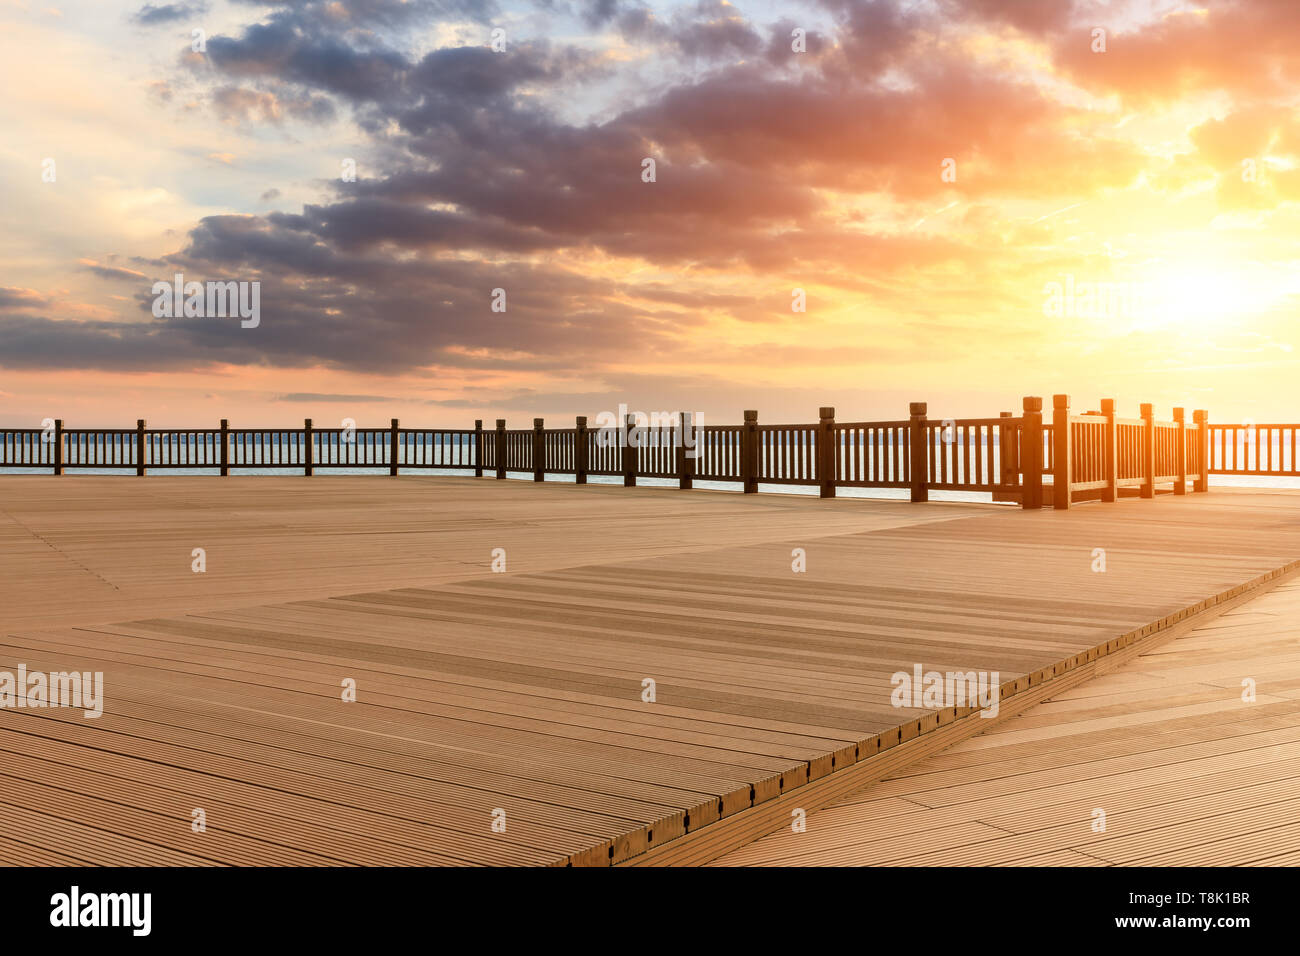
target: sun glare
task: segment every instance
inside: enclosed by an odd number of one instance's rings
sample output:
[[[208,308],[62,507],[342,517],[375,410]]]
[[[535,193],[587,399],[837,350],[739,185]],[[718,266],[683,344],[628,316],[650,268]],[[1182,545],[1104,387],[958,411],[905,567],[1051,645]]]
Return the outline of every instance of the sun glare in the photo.
[[[1230,328],[1265,310],[1281,292],[1268,277],[1237,263],[1223,262],[1216,263],[1207,260],[1193,264],[1182,264],[1156,273],[1143,284],[1143,313],[1153,326],[1211,332]]]

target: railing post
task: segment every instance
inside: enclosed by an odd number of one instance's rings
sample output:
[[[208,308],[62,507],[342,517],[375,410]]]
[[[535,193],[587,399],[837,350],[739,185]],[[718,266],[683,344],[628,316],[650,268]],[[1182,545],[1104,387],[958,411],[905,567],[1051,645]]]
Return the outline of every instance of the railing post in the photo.
[[[544,418],[534,418],[534,429],[532,455],[533,463],[533,481],[538,482],[544,481],[545,473],[545,451]]]
[[[589,462],[588,453],[589,434],[587,423],[587,416],[577,416],[575,423],[574,459],[575,477],[575,484],[587,484]]]
[[[928,482],[929,460],[928,434],[926,425],[928,402],[911,402],[909,406],[909,459],[910,501],[915,502],[928,502]],[[875,454],[875,448],[870,453]]]
[[[1142,403],[1140,407],[1140,416],[1143,421],[1141,455],[1143,482],[1141,486],[1140,496],[1144,499],[1154,498],[1155,459],[1154,440],[1154,418],[1153,405],[1149,403]]]
[[[1043,452],[1042,397],[1024,397],[1023,402],[1023,424],[1020,442],[1020,466],[1022,473],[1022,510],[1041,509],[1043,501]]]
[[[998,437],[999,447],[1000,484],[1004,487],[1016,487],[1019,483],[1019,477],[1015,462],[1015,454],[1016,450],[1011,439],[1011,428],[1009,423],[999,427]],[[1000,418],[1009,419],[1015,417],[1011,411],[1004,411],[1000,413]]]
[[[837,456],[835,445],[835,407],[820,407],[816,449],[817,453],[817,470],[821,498],[836,498],[836,478]]]
[[[621,434],[622,442],[622,462],[624,487],[636,487],[637,473],[638,445],[639,437],[636,430],[636,415],[627,413]]]
[[[55,420],[54,441],[54,475],[63,475],[63,422],[60,418]]]
[[[1187,494],[1186,485],[1187,472],[1186,465],[1186,434],[1185,409],[1181,407],[1175,407],[1172,412],[1177,428],[1175,439],[1175,456],[1177,467],[1177,475],[1174,490],[1175,495],[1183,495]]]
[[[390,476],[398,476],[398,469],[400,443],[399,426],[399,419],[392,417],[390,425]]]
[[[222,419],[220,423],[220,454],[219,458],[220,468],[220,476],[228,476],[229,470],[229,424],[227,419]]]
[[[505,431],[506,421],[502,419],[496,419],[496,479],[506,479],[506,435]]]
[[[741,460],[741,473],[743,492],[747,494],[756,493],[758,489],[758,474],[759,448],[757,426],[757,410],[745,410],[743,414],[744,422],[742,433]]]
[[[1054,508],[1058,510],[1068,509],[1071,505],[1072,453],[1069,395],[1058,394],[1053,396],[1053,498]]]
[[[313,430],[311,419],[305,419],[304,426],[304,464],[305,476],[312,476],[314,471],[313,462],[312,434]]]
[[[692,489],[696,458],[699,452],[699,437],[694,430],[693,412],[683,411],[679,413],[678,439],[676,455],[680,490],[687,490]],[[692,447],[694,455],[688,454],[687,441],[689,436],[695,443]]]
[[[483,477],[483,453],[484,449],[483,430],[483,421],[480,419],[475,421],[474,448],[475,469],[474,473],[475,477]]]
[[[145,432],[146,423],[144,419],[137,420],[137,434],[136,438],[137,466],[136,472],[137,476],[144,476],[146,473],[145,460],[146,455]]]
[[[1194,481],[1193,492],[1208,492],[1208,481],[1210,466],[1209,447],[1209,426],[1207,410],[1194,410],[1194,422],[1198,423],[1197,440],[1199,447],[1199,477]]]
[[[1104,469],[1106,485],[1102,492],[1102,501],[1114,503],[1118,497],[1118,456],[1115,399],[1101,399],[1101,410],[1106,419],[1104,427]]]

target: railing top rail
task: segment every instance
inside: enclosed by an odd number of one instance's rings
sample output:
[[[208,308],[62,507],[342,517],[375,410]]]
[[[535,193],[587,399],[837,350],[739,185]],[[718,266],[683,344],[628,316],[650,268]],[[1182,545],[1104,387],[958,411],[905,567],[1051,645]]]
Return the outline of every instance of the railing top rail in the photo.
[[[1300,424],[1294,423],[1263,423],[1249,424],[1208,422],[1209,428],[1222,430],[1231,429],[1300,429]]]
[[[1108,416],[1101,414],[1071,414],[1070,419],[1071,423],[1084,423],[1105,424],[1109,420]]]
[[[882,421],[848,422],[835,421],[835,429],[891,428],[904,428],[910,426],[910,420]]]

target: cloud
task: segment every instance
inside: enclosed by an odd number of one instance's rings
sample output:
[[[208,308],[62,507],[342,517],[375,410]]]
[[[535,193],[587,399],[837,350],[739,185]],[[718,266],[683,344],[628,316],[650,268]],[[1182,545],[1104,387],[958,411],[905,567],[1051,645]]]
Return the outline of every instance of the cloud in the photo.
[[[1288,0],[1205,0],[1193,8],[1176,9],[1160,17],[1131,27],[1122,24],[1109,29],[1105,53],[1092,52],[1089,29],[1119,17],[1120,8],[1084,28],[1057,32],[1050,39],[1055,62],[1075,84],[1100,93],[1117,93],[1134,104],[1167,102],[1197,91],[1228,90],[1237,95],[1282,95],[1291,89],[1291,81],[1300,65],[1300,7]]]
[[[134,22],[147,26],[153,26],[171,23],[182,20],[193,19],[204,13],[208,7],[205,3],[196,2],[192,3],[174,3],[158,5],[146,4],[131,17]]]
[[[82,259],[78,261],[82,267],[100,277],[107,279],[120,279],[134,281],[142,280],[146,277],[144,273],[117,266],[103,264],[87,259]]]
[[[43,308],[48,304],[48,299],[43,295],[35,290],[13,287],[0,286],[0,311],[26,311]]]
[[[389,403],[399,400],[391,396],[344,394],[314,393],[289,393],[275,397],[275,401],[297,403]]]
[[[335,110],[332,103],[324,96],[286,92],[273,92],[226,86],[214,90],[211,96],[213,110],[222,121],[234,125],[248,125],[262,123],[278,125],[290,118],[312,123],[325,123],[335,118]]]

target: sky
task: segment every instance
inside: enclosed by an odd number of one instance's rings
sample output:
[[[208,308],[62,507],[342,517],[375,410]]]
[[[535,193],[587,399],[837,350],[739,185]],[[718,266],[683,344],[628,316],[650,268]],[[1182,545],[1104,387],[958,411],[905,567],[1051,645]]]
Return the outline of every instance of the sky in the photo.
[[[1300,5],[1291,0],[690,0],[365,0],[328,2],[0,0],[0,297],[0,425],[35,427],[48,416],[79,426],[291,425],[295,422],[467,426],[477,419],[561,425],[606,411],[699,411],[709,421],[811,422],[826,404],[843,420],[897,419],[923,399],[934,417],[981,417],[1019,408],[1022,396],[1067,393],[1082,412],[1113,396],[1126,416],[1141,402],[1209,409],[1211,421],[1300,421],[1300,268]],[[155,283],[182,281],[258,283],[257,323],[215,314],[160,316]]]

